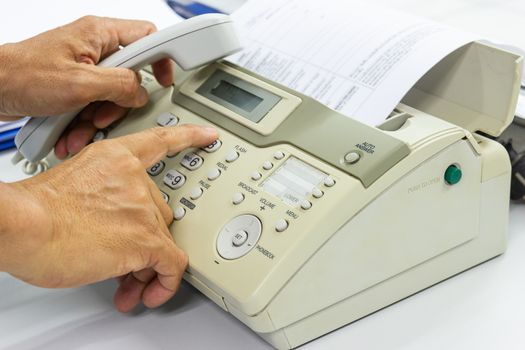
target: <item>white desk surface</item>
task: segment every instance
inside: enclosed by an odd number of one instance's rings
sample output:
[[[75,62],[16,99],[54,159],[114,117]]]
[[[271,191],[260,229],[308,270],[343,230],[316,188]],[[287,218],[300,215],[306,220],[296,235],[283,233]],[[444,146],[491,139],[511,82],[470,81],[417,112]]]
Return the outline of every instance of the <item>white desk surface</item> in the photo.
[[[184,285],[176,297],[161,308],[154,310],[139,309],[131,314],[123,315],[113,310],[111,301],[116,282],[109,281],[86,287],[66,290],[47,290],[33,287],[20,282],[5,274],[0,274],[0,349],[169,349],[266,349],[270,347],[234,318],[217,307],[188,285]],[[505,254],[437,285],[306,345],[304,349],[521,349],[525,343],[525,272],[525,205],[512,205],[510,215],[509,246]],[[525,2],[521,0],[447,0],[432,3],[433,8],[428,7],[428,2],[417,0],[374,0],[380,3],[387,3],[476,31],[500,41],[505,41],[525,48],[525,31],[521,28],[525,13]],[[13,181],[23,178],[20,170],[9,164],[10,152],[0,154],[0,181]]]

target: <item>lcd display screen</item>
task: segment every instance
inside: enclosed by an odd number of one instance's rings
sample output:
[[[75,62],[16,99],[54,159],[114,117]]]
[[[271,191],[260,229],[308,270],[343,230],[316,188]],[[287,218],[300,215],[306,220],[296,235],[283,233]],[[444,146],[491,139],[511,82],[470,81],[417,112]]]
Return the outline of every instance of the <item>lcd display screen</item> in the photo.
[[[211,94],[221,99],[238,107],[247,112],[252,112],[263,100],[262,98],[244,90],[222,79],[217,86],[211,90]]]

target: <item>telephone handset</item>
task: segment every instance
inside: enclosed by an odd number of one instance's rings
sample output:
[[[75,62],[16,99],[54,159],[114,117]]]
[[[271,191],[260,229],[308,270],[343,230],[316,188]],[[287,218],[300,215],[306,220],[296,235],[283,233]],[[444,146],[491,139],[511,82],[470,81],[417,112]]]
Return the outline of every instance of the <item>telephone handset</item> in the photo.
[[[191,70],[236,52],[241,48],[231,20],[228,15],[218,14],[207,14],[194,17],[143,38],[123,48],[99,63],[99,66],[108,67],[122,67],[137,70],[160,59],[167,57],[171,58],[184,70]],[[15,143],[20,154],[31,162],[38,162],[48,155],[64,130],[81,110],[77,110],[57,117],[31,118],[25,126],[20,130],[15,139]]]

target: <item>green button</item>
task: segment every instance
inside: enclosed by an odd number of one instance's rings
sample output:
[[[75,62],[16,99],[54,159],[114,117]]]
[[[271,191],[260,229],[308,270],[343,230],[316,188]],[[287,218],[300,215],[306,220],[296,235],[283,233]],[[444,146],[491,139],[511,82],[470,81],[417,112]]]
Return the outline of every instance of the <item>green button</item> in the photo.
[[[462,176],[462,172],[460,168],[458,166],[454,165],[450,165],[446,170],[444,176],[445,181],[450,185],[454,185],[458,183],[461,180]]]

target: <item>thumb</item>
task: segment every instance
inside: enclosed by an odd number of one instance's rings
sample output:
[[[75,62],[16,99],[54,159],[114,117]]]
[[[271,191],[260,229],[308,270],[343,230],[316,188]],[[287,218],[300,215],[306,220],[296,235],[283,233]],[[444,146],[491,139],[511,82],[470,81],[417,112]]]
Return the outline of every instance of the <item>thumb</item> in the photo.
[[[142,162],[145,168],[149,167],[157,162],[168,154],[173,154],[189,147],[202,147],[208,145],[218,138],[218,134],[215,128],[187,124],[174,127],[157,127],[145,130],[141,132],[114,139],[125,147],[137,158]]]

